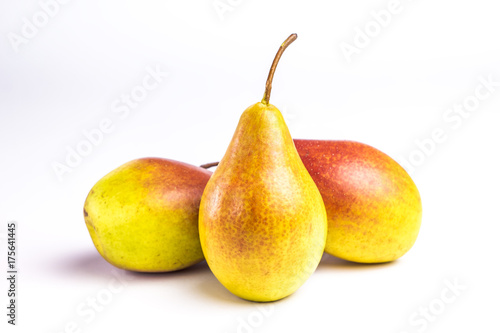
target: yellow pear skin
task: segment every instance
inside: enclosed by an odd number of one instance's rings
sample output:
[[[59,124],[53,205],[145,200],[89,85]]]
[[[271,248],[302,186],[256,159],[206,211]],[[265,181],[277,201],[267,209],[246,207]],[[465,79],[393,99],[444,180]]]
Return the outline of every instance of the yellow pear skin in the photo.
[[[294,142],[303,162],[322,194],[328,217],[328,234],[325,252],[346,260],[362,263],[381,263],[396,260],[408,252],[417,239],[422,219],[422,205],[418,189],[412,179],[400,165],[386,154],[366,144],[350,141],[308,140],[296,140]]]
[[[262,302],[279,300],[295,292],[315,270],[322,256],[326,240],[327,230],[326,211],[319,191],[300,159],[282,115],[277,108],[268,103],[269,94],[268,89],[262,102],[257,103],[245,110],[241,117],[231,142],[222,160],[207,184],[200,203],[199,226],[201,246],[209,267],[220,282],[233,294],[247,300]]]
[[[131,161],[110,172],[94,185],[87,197],[84,206],[84,219],[93,242],[99,253],[109,262],[117,267],[128,270],[142,272],[162,272],[180,270],[203,260],[203,255],[199,241],[198,224],[199,203],[204,189],[211,175],[210,171],[184,163],[160,158],[144,158]]]

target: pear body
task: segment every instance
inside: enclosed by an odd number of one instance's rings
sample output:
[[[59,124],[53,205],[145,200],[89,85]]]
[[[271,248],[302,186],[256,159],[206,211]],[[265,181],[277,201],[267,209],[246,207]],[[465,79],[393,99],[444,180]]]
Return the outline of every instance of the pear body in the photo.
[[[222,160],[209,181],[201,199],[199,223],[201,245],[209,267],[220,282],[235,295],[247,300],[263,302],[278,300],[291,294],[299,288],[316,269],[324,250],[327,228],[326,213],[320,193],[301,161],[279,109],[270,104],[256,103],[243,113],[231,142]]]
[[[404,169],[394,160],[382,152],[368,145],[351,141],[293,140],[303,162],[322,194],[328,217],[328,234],[325,252],[346,260],[363,263],[379,263],[392,261],[404,255],[415,243],[421,225],[422,211],[421,199],[417,187]]]
[[[184,163],[160,158],[144,158],[131,161],[110,172],[94,185],[87,197],[84,206],[84,216],[87,227],[93,242],[98,251],[107,261],[116,266],[127,270],[145,272],[158,272],[173,271],[185,268],[203,260],[198,230],[198,217],[199,203],[205,186],[211,175],[210,171]]]

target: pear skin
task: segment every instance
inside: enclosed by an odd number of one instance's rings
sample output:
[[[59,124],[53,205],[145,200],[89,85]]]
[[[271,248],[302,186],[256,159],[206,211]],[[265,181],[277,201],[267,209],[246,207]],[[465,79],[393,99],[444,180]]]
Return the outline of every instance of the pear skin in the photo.
[[[162,272],[180,270],[203,260],[203,255],[199,241],[198,224],[199,203],[204,189],[212,173],[202,168],[171,160],[159,158],[143,158],[131,161],[110,172],[94,185],[87,197],[84,206],[84,216],[86,225],[96,249],[110,263],[117,267],[128,270],[142,272]]]
[[[301,140],[293,140],[303,162],[322,194],[328,217],[328,234],[325,251],[330,254],[346,260],[362,263],[379,263],[393,261],[404,255],[414,245],[419,232],[422,216],[422,205],[418,189],[412,179],[400,165],[386,154],[368,145],[351,141]]]
[[[223,285],[234,294],[244,299],[256,301],[274,301],[289,295],[299,288],[313,272],[320,261],[325,245],[327,228],[325,209],[319,191],[302,163],[280,112],[274,106],[257,103],[244,112],[225,155],[207,185],[200,204],[200,233],[201,245],[209,266],[214,274]]]
[[[301,161],[280,111],[268,102],[269,94],[267,89],[263,101],[252,105],[243,112],[231,142],[222,160],[207,184],[200,203],[199,227],[201,244],[207,263],[218,280],[233,294],[247,300],[265,302],[278,300],[295,292],[315,270],[322,256],[326,240],[327,226],[325,209],[320,193]]]

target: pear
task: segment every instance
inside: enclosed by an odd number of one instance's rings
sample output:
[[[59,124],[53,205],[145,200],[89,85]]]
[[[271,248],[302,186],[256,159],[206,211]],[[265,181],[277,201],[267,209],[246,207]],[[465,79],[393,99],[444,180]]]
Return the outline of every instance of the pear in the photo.
[[[207,182],[211,176],[211,172],[202,168],[172,160],[159,158],[143,158],[131,161],[110,172],[94,185],[87,197],[84,206],[84,219],[93,242],[101,256],[115,266],[127,270],[143,272],[160,272],[180,270],[203,260],[198,231],[198,215],[200,199]]]
[[[294,140],[299,155],[322,195],[328,216],[328,236],[324,252],[346,260],[362,263],[379,263],[393,261],[404,255],[414,244],[418,236],[422,217],[422,206],[418,189],[409,175],[399,164],[386,154],[366,144],[350,141]]]
[[[322,256],[326,240],[327,227],[325,207],[318,189],[302,163],[281,113],[277,108],[269,103],[272,79],[279,59],[286,47],[297,38],[293,33],[280,47],[271,67],[262,101],[251,106],[243,112],[233,137],[223,158],[209,181],[201,198],[199,218],[200,241],[207,263],[218,280],[233,294],[247,300],[262,302],[279,300],[295,292],[315,270]]]

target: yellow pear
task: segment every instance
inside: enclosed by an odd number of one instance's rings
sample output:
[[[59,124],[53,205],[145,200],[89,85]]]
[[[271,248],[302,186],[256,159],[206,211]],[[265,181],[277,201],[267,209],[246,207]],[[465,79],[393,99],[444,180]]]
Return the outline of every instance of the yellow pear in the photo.
[[[203,260],[198,231],[198,215],[200,199],[206,184],[211,176],[211,172],[199,167],[171,160],[159,158],[143,158],[131,161],[110,172],[94,185],[87,197],[84,206],[84,219],[93,242],[99,253],[111,264],[124,269],[143,272],[162,272],[183,269]]]
[[[321,192],[327,212],[329,228],[325,252],[346,260],[362,263],[380,263],[396,260],[406,253],[416,241],[420,228],[422,216],[421,199],[417,187],[406,171],[394,160],[382,152],[366,144],[350,141],[308,140],[293,140],[304,164]]]
[[[222,160],[207,184],[200,203],[199,224],[201,246],[209,267],[220,282],[232,293],[244,299],[263,302],[279,300],[295,292],[316,269],[324,250],[327,231],[326,211],[318,189],[301,161],[280,111],[269,103],[272,80],[276,66],[284,50],[297,36],[293,33],[280,47],[271,67],[263,99],[243,112],[231,142]]]

